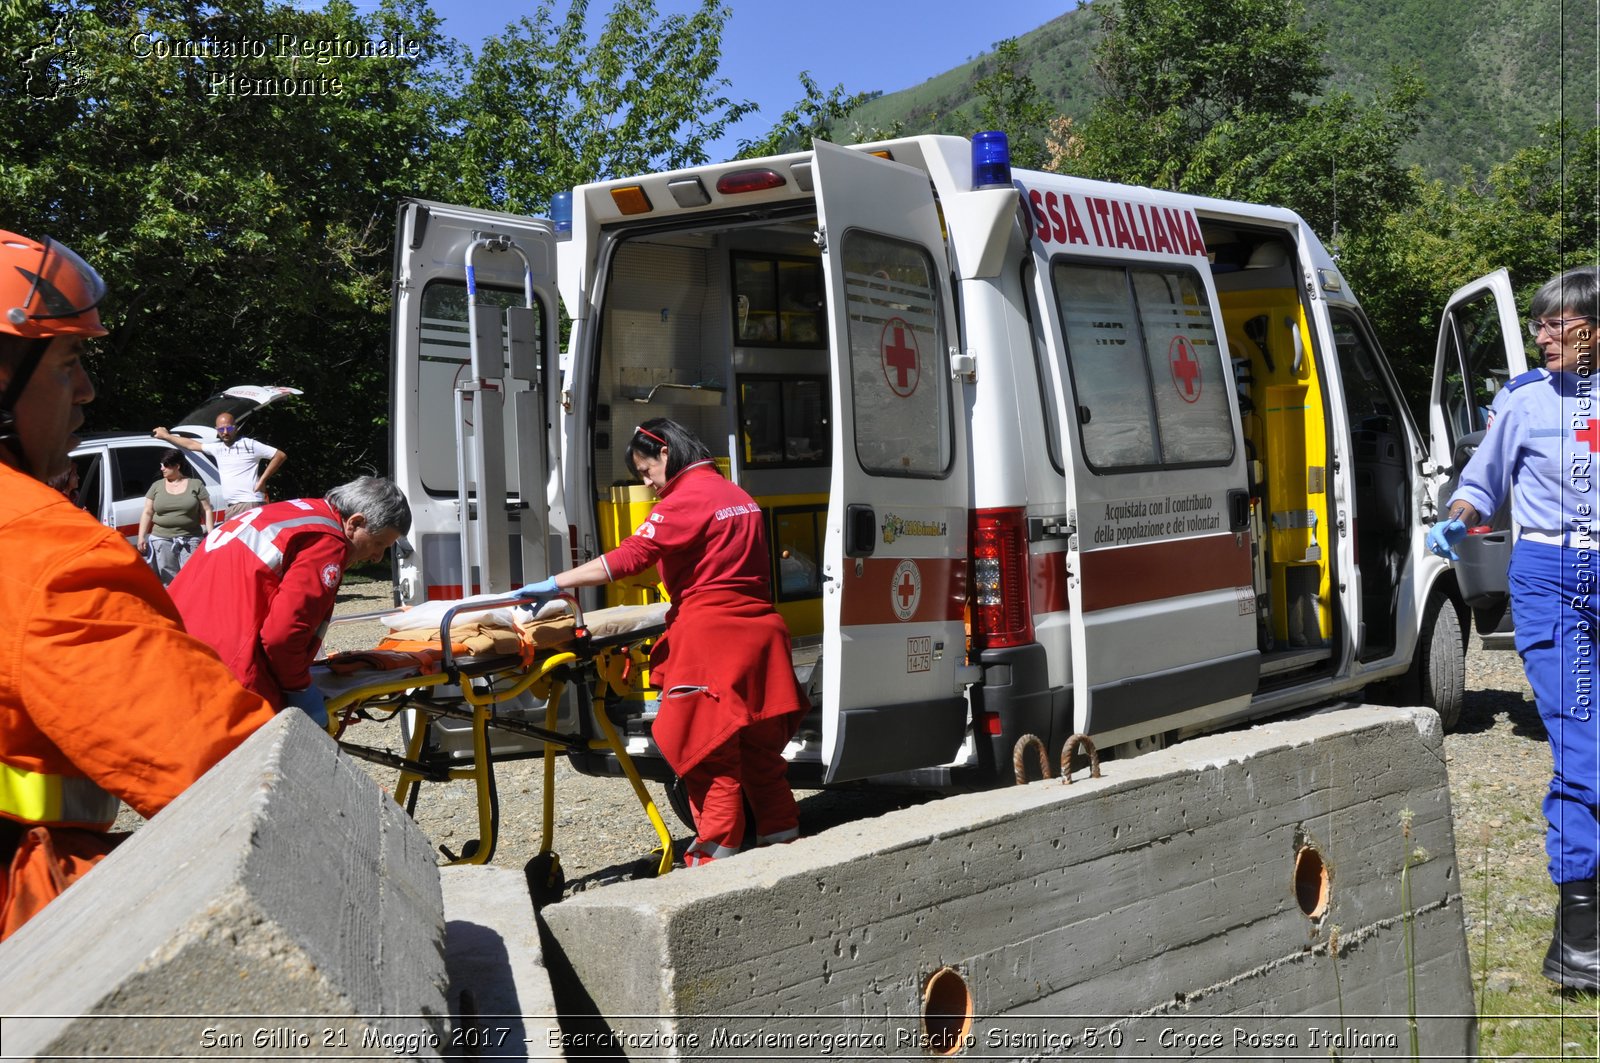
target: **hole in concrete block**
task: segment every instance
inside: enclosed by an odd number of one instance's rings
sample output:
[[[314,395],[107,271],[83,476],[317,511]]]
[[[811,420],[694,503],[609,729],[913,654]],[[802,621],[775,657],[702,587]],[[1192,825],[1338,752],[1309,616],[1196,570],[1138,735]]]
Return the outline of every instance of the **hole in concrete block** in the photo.
[[[1319,920],[1327,911],[1330,889],[1328,868],[1315,846],[1303,845],[1296,851],[1293,875],[1293,886],[1297,903],[1307,917]]]
[[[942,967],[927,979],[923,991],[922,1021],[923,1045],[932,1055],[953,1056],[967,1045],[972,1023],[973,1009],[971,996],[964,978],[953,967]]]

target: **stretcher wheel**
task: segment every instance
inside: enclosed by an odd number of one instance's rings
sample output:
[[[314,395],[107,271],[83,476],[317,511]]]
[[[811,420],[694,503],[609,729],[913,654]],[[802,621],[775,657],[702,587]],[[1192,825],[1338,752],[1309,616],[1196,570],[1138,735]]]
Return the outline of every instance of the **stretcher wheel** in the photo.
[[[541,852],[525,864],[524,872],[532,900],[536,909],[560,900],[566,885],[558,854],[551,852]]]
[[[674,813],[683,825],[692,831],[697,831],[697,826],[692,809],[690,805],[685,785],[681,777],[674,776],[672,782],[665,787],[668,803]]]

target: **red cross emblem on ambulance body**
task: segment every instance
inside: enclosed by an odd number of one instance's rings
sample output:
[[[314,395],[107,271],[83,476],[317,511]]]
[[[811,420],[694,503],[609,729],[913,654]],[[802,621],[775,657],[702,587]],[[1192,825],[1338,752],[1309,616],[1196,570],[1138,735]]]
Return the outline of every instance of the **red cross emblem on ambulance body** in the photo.
[[[892,391],[901,398],[910,397],[916,389],[920,376],[920,360],[915,335],[909,324],[899,317],[893,317],[885,324],[880,341],[880,349],[885,379]]]
[[[1586,421],[1583,428],[1574,430],[1574,441],[1587,444],[1588,450],[1592,453],[1600,450],[1600,421],[1591,419]]]
[[[1169,362],[1174,383],[1180,397],[1187,403],[1194,403],[1200,398],[1202,384],[1200,363],[1194,356],[1192,345],[1185,335],[1179,334],[1173,338],[1169,346]]]

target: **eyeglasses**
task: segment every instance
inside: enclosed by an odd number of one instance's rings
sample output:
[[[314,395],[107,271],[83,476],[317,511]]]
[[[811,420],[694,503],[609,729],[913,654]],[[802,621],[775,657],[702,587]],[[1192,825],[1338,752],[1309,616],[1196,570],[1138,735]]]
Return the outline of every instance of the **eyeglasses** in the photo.
[[[1549,319],[1529,318],[1526,322],[1528,332],[1531,337],[1537,338],[1541,332],[1547,330],[1554,335],[1562,335],[1569,328],[1583,322],[1594,322],[1597,318],[1585,316],[1560,319]]]
[[[218,426],[215,430],[219,435],[226,434],[230,434],[238,431],[238,426],[229,424],[231,425]]]

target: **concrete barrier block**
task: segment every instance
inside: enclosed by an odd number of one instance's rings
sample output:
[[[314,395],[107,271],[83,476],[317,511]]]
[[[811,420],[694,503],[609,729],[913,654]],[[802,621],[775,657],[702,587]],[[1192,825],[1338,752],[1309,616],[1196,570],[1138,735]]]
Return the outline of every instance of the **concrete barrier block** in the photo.
[[[1358,706],[1189,741],[1147,756],[1107,764],[1102,780],[1050,781],[934,802],[652,882],[627,883],[577,895],[542,911],[550,931],[547,955],[563,1010],[590,1014],[565,1029],[596,1046],[641,1058],[817,1053],[915,1056],[964,1046],[968,1055],[1143,1055],[1288,1058],[1409,1054],[1408,977],[1414,971],[1421,1052],[1433,1058],[1468,1058],[1475,1045],[1474,1010],[1440,730],[1432,712]]]
[[[521,872],[484,865],[460,865],[441,868],[446,926],[446,959],[450,982],[449,997],[454,1017],[451,1039],[454,1055],[518,1059],[563,1059],[562,1041],[549,974],[544,967],[537,923],[525,876]]]
[[[0,947],[0,1000],[7,1055],[209,1056],[286,1054],[365,1055],[397,1048],[408,1056],[438,1057],[448,1037],[442,903],[438,869],[428,839],[392,800],[304,714],[287,710],[265,726]]]

